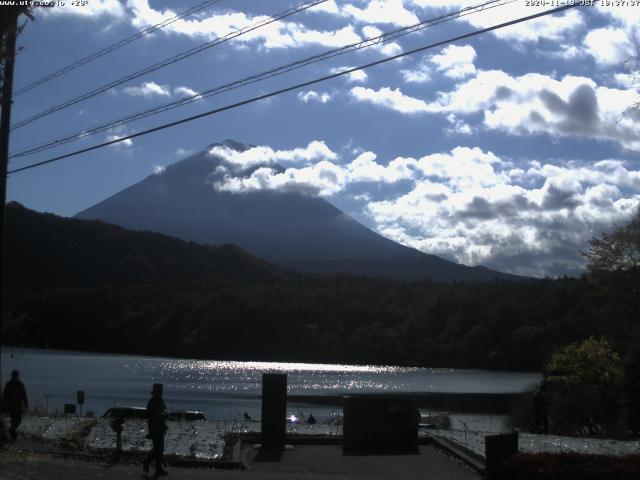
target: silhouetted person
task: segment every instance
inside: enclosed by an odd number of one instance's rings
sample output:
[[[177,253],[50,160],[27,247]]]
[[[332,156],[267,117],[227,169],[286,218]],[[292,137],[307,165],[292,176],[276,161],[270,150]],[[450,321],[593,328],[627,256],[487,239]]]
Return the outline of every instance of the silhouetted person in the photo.
[[[163,399],[163,384],[155,383],[151,391],[152,396],[147,405],[148,427],[148,433],[147,438],[152,439],[152,449],[143,462],[143,471],[148,474],[150,463],[155,460],[155,477],[169,474],[162,468],[164,448],[164,436],[167,430],[165,419],[166,406]]]
[[[535,433],[539,432],[541,426],[543,434],[548,434],[548,413],[549,403],[547,393],[547,386],[545,382],[543,382],[536,393],[533,398],[533,411],[534,421],[533,430]]]
[[[312,413],[310,414],[307,421],[309,423],[307,424],[314,425],[316,422],[316,420]]]
[[[3,396],[4,408],[9,414],[10,418],[10,435],[12,440],[16,440],[17,436],[17,430],[22,420],[22,412],[27,409],[28,403],[26,392],[24,385],[19,378],[19,370],[13,370],[11,374],[11,380],[6,383]]]

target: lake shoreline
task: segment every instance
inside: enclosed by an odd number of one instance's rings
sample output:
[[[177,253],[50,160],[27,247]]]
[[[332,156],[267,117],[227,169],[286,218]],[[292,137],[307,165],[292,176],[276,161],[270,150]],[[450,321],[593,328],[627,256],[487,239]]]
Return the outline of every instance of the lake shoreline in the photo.
[[[507,412],[518,394],[540,380],[540,374],[511,373],[482,370],[435,369],[327,364],[183,360],[164,358],[112,354],[98,355],[78,352],[18,349],[4,349],[2,353],[2,374],[5,379],[13,368],[19,370],[29,396],[29,404],[43,412],[62,412],[66,404],[76,404],[76,391],[84,392],[83,411],[99,415],[115,406],[126,407],[146,405],[152,383],[163,383],[168,410],[200,410],[209,418],[233,418],[247,414],[252,418],[259,417],[263,373],[275,372],[287,375],[289,409],[296,404],[316,405],[318,414],[330,415],[341,407],[343,395],[398,395],[415,397],[419,408],[433,410],[501,414]]]
[[[411,365],[402,363],[394,364],[380,364],[351,361],[347,363],[340,359],[332,360],[322,360],[318,361],[307,358],[295,360],[290,358],[284,359],[275,359],[271,358],[263,359],[233,357],[228,358],[190,357],[166,355],[157,355],[149,353],[139,353],[90,350],[74,350],[50,348],[35,346],[26,346],[1,344],[0,350],[3,354],[8,351],[20,351],[39,352],[43,354],[88,356],[93,357],[117,357],[150,358],[181,361],[216,362],[237,362],[279,364],[313,364],[325,366],[344,365],[366,368],[386,368],[421,369],[439,371],[455,370],[460,371],[490,371],[500,373],[523,374],[540,374],[535,370],[513,370],[506,368],[502,369],[470,368],[451,366],[441,366]]]
[[[328,406],[343,406],[343,397],[348,396],[408,397],[413,398],[418,408],[466,413],[506,414],[510,412],[515,403],[521,398],[522,393],[459,393],[437,392],[393,392],[389,393],[365,393],[338,395],[321,395],[291,394],[287,395],[287,401],[291,403],[299,403]]]

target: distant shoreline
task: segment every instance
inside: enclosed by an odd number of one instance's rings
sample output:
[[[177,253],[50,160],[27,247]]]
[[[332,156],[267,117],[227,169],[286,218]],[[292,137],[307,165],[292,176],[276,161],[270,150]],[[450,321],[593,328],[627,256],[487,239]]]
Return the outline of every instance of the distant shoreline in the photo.
[[[218,362],[239,362],[272,364],[333,366],[367,368],[396,368],[426,370],[437,372],[455,371],[460,372],[493,372],[513,374],[530,374],[539,372],[522,370],[502,370],[479,369],[456,367],[437,367],[406,365],[401,364],[391,365],[364,363],[342,363],[326,361],[300,361],[290,360],[223,358],[213,359],[215,358],[185,357],[165,355],[157,355],[134,353],[123,353],[102,351],[80,350],[73,350],[25,346],[10,345],[2,344],[0,348],[1,355],[6,355],[10,349],[15,352],[22,351],[33,353],[68,355],[82,355],[94,357],[129,357],[155,359],[163,359],[181,361]]]
[[[79,352],[6,348],[2,351],[3,375],[7,375],[11,368],[18,368],[27,376],[31,371],[30,393],[40,398],[42,406],[59,408],[70,399],[68,393],[81,389],[87,391],[88,397],[86,408],[100,412],[117,404],[121,406],[144,405],[148,398],[148,384],[151,380],[175,383],[168,394],[168,399],[183,405],[185,409],[203,410],[212,418],[228,411],[230,403],[238,403],[237,412],[249,411],[252,416],[258,413],[260,407],[262,372],[280,372],[288,375],[288,404],[316,405],[331,410],[341,409],[344,395],[396,395],[414,397],[418,408],[439,411],[474,413],[501,414],[510,412],[519,395],[530,385],[539,381],[539,374],[514,375],[514,373],[436,368],[432,369],[273,362],[249,362],[181,360],[159,357],[132,356],[115,354],[84,354]],[[59,374],[69,366],[80,368],[75,379]],[[137,366],[135,372],[127,369],[129,364]],[[127,382],[120,381],[123,375],[127,378]],[[96,377],[100,379],[100,385],[95,384]],[[105,376],[104,367],[111,373]],[[104,382],[111,386],[105,390]]]
[[[523,393],[460,393],[438,392],[403,392],[401,393],[363,393],[348,396],[409,397],[415,399],[417,407],[464,413],[480,413],[505,414],[510,412],[514,404]],[[306,395],[294,394],[286,396],[289,403],[301,403],[331,406],[343,406],[343,395]]]

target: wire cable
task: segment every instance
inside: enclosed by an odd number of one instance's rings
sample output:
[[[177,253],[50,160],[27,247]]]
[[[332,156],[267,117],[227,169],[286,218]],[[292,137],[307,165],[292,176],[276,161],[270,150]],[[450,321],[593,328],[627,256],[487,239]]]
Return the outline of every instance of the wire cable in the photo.
[[[134,41],[149,35],[183,18],[205,9],[218,3],[223,0],[207,0],[186,10],[168,19],[139,31],[111,45],[89,55],[43,77],[13,92],[14,97],[27,92],[49,81],[61,76],[114,51]]]
[[[164,60],[144,69],[133,73],[78,96],[18,122],[11,127],[12,130],[18,129],[39,119],[88,99],[105,92],[122,84],[157,70],[185,59],[205,50],[221,44],[275,22],[327,1],[328,0],[310,0],[252,24],[241,28],[222,37],[217,38]]]
[[[520,23],[581,6],[579,3],[573,3],[530,15],[482,29],[477,30],[441,41],[420,47],[372,62],[294,85],[227,105],[205,112],[119,138],[42,161],[11,170],[7,174],[17,173],[62,160],[67,158],[146,135],[226,111],[273,97],[285,93],[296,90],[375,66],[431,49]]]
[[[79,131],[38,144],[26,147],[11,154],[9,158],[16,158],[28,156],[46,150],[130,123],[154,115],[193,103],[240,87],[245,86],[293,71],[308,65],[393,40],[412,33],[449,21],[469,15],[515,2],[519,0],[491,0],[478,5],[464,8],[458,11],[449,13],[373,37],[296,61],[276,68],[200,92],[190,96],[183,97],[177,100],[146,109],[91,128]]]

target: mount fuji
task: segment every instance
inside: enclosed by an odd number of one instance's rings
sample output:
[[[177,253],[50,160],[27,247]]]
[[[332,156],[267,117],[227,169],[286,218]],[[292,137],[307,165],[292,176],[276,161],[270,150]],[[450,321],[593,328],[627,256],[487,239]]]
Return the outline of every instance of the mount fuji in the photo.
[[[222,180],[229,166],[224,157],[210,153],[215,146],[241,152],[251,148],[234,141],[226,140],[178,162],[77,214],[75,218],[100,220],[135,230],[148,230],[203,244],[234,244],[257,256],[283,267],[307,273],[342,273],[410,280],[428,278],[439,282],[478,281],[517,277],[485,268],[461,265],[402,245],[380,235],[359,223],[321,197],[305,191],[262,189],[239,193],[217,190],[214,185]],[[265,164],[256,163],[235,174],[246,177]],[[283,169],[278,165],[269,164],[269,168]]]

